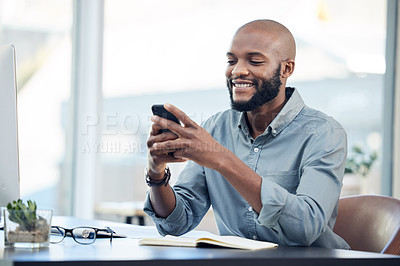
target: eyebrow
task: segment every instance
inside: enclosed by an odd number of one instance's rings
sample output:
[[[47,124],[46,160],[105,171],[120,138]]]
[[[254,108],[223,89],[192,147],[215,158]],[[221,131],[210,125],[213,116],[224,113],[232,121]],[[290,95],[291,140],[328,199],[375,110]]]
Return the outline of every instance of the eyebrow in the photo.
[[[246,54],[249,56],[263,56],[265,55],[259,52],[251,52]],[[228,56],[235,56],[234,53],[228,52],[225,54]]]

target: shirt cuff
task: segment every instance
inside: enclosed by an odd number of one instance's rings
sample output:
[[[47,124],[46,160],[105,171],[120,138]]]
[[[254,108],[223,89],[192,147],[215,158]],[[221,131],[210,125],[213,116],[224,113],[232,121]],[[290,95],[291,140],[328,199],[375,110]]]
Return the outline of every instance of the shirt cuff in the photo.
[[[261,193],[261,197],[262,207],[258,216],[255,212],[255,217],[256,223],[263,226],[268,228],[272,228],[276,226],[281,215],[287,200],[289,192],[277,184],[263,177],[262,178]]]
[[[165,218],[157,216],[151,204],[151,203],[148,191],[146,194],[146,198],[144,204],[144,209],[143,207],[144,212],[150,216],[156,225],[157,228],[160,234],[164,236],[168,234],[173,234],[173,232],[177,229],[175,228],[184,214],[184,208],[183,203],[179,200],[178,200],[176,196],[176,192],[173,190],[176,199],[176,204],[174,209],[171,213],[170,215]]]

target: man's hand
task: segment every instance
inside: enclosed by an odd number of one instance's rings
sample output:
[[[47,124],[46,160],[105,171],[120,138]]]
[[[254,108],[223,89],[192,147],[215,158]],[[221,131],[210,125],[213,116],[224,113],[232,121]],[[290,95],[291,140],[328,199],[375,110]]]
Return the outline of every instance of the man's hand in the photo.
[[[151,129],[149,138],[147,142],[148,152],[148,168],[149,174],[152,180],[162,179],[164,175],[164,170],[166,166],[166,163],[173,162],[183,162],[187,160],[180,158],[175,158],[173,154],[174,150],[158,150],[154,149],[154,144],[157,143],[164,143],[162,142],[173,140],[177,138],[177,135],[171,132],[160,133],[160,130],[167,127],[161,127],[159,123],[154,123]],[[166,123],[170,123],[172,122],[160,117],[161,120],[165,120]]]
[[[154,165],[158,165],[155,170],[163,173],[166,162],[180,162],[188,160],[192,160],[200,165],[213,169],[218,169],[218,159],[222,155],[220,154],[229,151],[216,141],[213,138],[207,131],[193,121],[183,112],[177,108],[167,103],[164,107],[178,118],[182,122],[183,126],[157,116],[152,116],[152,121],[154,122],[151,135],[148,142],[149,151]],[[154,135],[162,128],[168,128],[171,132],[158,135]]]
[[[166,163],[171,162],[180,162],[188,160],[192,160],[198,164],[217,171],[226,178],[253,208],[258,214],[262,207],[260,191],[261,191],[262,178],[243,162],[228,149],[220,144],[204,129],[193,121],[183,112],[172,105],[166,104],[164,107],[178,118],[182,122],[183,126],[163,118],[155,116],[152,117],[153,125],[151,134],[148,143],[150,156],[149,157],[149,173],[151,178],[157,180],[163,178]],[[151,200],[157,214],[162,217],[167,217],[172,211],[175,206],[175,198],[173,193],[170,188],[164,190],[162,186],[157,192],[152,189],[150,195]],[[157,135],[161,128],[167,128],[172,132]]]

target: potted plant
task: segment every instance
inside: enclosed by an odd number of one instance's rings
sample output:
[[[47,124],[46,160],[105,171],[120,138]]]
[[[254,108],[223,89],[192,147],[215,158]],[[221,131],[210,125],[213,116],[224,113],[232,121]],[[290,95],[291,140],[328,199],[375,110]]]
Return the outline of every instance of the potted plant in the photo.
[[[49,242],[51,224],[52,212],[51,210],[38,210],[36,203],[29,200],[24,204],[20,198],[18,200],[8,204],[7,208],[3,208],[4,222],[4,232],[5,230],[4,238],[6,246],[21,247],[38,247],[47,246]]]
[[[374,151],[370,153],[365,152],[361,146],[357,145],[352,147],[350,151],[346,160],[345,174],[347,174],[347,179],[350,179],[352,175],[358,182],[359,186],[357,194],[363,194],[367,193],[367,177],[370,172],[373,165],[376,161],[378,157],[378,152]]]
[[[376,151],[372,152],[371,154],[367,154],[363,150],[361,146],[353,146],[346,161],[346,164],[345,173],[352,173],[365,177],[367,176],[372,166],[377,159],[378,155]]]

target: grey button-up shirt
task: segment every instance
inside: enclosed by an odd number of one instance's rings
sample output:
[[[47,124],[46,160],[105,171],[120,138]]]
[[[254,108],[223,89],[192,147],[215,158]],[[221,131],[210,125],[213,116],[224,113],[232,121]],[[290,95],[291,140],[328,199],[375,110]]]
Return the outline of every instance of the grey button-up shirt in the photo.
[[[225,178],[216,171],[200,166],[190,160],[173,187],[176,198],[176,206],[172,213],[166,218],[157,217],[147,196],[144,209],[152,218],[161,234],[181,235],[195,228],[212,204],[219,233],[223,235],[235,235],[253,239],[275,242],[281,245],[298,246],[314,246],[349,249],[349,245],[332,231],[336,219],[338,201],[341,189],[347,151],[347,136],[341,125],[332,118],[306,106],[297,90],[287,88],[288,102],[268,127],[263,134],[254,139],[250,135],[244,113],[228,110],[217,114],[208,119],[203,126],[218,142],[229,149],[259,175],[262,179],[261,195],[262,207],[260,213],[256,213],[249,204]]]

